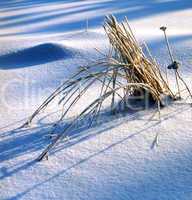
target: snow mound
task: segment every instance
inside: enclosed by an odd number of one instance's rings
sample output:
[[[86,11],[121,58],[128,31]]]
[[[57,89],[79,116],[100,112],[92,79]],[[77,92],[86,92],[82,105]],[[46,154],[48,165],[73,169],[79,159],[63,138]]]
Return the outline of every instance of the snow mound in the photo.
[[[25,67],[42,64],[62,59],[64,59],[72,57],[73,53],[73,51],[64,47],[62,45],[54,43],[42,43],[44,44],[40,44],[24,49],[9,53],[5,55],[0,56],[0,69],[9,69],[16,68]]]

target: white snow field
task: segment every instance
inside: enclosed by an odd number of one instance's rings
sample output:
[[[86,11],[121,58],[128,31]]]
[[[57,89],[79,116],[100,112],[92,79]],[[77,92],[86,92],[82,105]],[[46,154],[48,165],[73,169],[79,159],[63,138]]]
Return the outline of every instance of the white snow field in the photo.
[[[186,0],[0,0],[0,7],[0,200],[137,200],[192,200],[192,108],[187,102],[178,101],[161,110],[161,121],[156,117],[149,119],[154,114],[153,110],[140,111],[132,114],[126,113],[118,117],[109,118],[97,127],[85,128],[74,133],[71,139],[59,144],[53,151],[47,160],[40,162],[35,160],[50,141],[48,136],[51,123],[57,119],[58,113],[57,104],[53,105],[34,122],[31,128],[25,129],[15,129],[24,123],[27,118],[58,85],[74,73],[80,65],[86,64],[101,55],[94,49],[97,48],[104,52],[110,46],[102,28],[104,15],[112,13],[120,20],[127,16],[139,42],[147,42],[153,55],[163,67],[167,66],[170,62],[162,32],[158,28],[165,24],[168,28],[167,32],[174,55],[182,64],[180,71],[191,89],[192,73],[192,0]],[[95,92],[98,88],[97,84],[85,99],[81,101],[75,109],[74,114],[83,106],[94,99]],[[175,84],[172,72],[169,72],[169,78],[174,88]],[[158,133],[158,145],[154,145],[154,139]],[[86,22],[88,18],[88,31],[86,32]],[[183,96],[188,95],[184,91]]]

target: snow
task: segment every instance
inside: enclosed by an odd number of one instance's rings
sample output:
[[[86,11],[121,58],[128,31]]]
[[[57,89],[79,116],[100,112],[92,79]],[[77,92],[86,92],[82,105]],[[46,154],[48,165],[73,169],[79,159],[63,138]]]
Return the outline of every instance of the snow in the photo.
[[[7,69],[16,67],[23,67],[43,64],[48,62],[52,62],[60,59],[63,58],[71,57],[72,55],[72,53],[63,47],[57,44],[51,43],[44,43],[25,49],[1,56],[0,61],[0,65],[2,66],[6,66],[5,69]]]
[[[175,57],[182,63],[181,72],[187,82],[191,83],[192,43],[192,2],[188,0],[137,0],[133,1],[119,0],[86,0],[82,1],[78,0],[0,0],[0,90],[0,200],[13,200],[20,199],[24,200],[63,199],[77,200],[81,199],[102,200],[188,200],[192,199],[192,175],[191,136],[192,128],[191,124],[192,114],[190,105],[183,101],[174,103],[161,110],[161,123],[156,115],[152,120],[153,110],[139,112],[104,118],[98,126],[90,128],[85,127],[72,134],[70,139],[58,145],[48,160],[37,162],[35,160],[49,142],[50,124],[58,118],[58,107],[53,105],[37,119],[30,129],[17,129],[44,99],[62,82],[74,73],[80,65],[85,64],[101,56],[94,48],[107,52],[108,42],[101,26],[104,14],[113,13],[121,20],[126,14],[140,43],[146,41],[158,62],[164,67],[170,63],[160,26],[164,25],[168,26],[168,34]],[[97,84],[85,98],[74,108],[73,114],[77,113],[85,104],[93,99],[98,88]],[[169,78],[174,87],[175,81],[170,71]],[[158,133],[158,145],[153,145],[154,139]],[[89,22],[89,29],[86,33],[86,18]],[[188,95],[184,91],[183,96]]]

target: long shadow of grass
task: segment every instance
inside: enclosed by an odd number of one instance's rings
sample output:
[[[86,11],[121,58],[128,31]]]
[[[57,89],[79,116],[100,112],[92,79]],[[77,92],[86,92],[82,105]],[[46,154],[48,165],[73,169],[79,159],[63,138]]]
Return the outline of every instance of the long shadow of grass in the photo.
[[[128,134],[128,136],[115,142],[104,148],[98,151],[83,159],[71,166],[61,171],[50,178],[47,179],[38,183],[24,191],[10,198],[6,199],[7,200],[14,200],[19,199],[26,195],[28,193],[32,191],[40,186],[53,180],[61,175],[66,173],[72,169],[75,168],[91,159],[95,158],[94,157],[99,155],[107,151],[113,147],[121,144],[122,143],[131,139],[137,135],[139,135],[154,127],[159,125],[162,121],[165,121],[175,117],[175,115],[177,115],[183,112],[186,112],[192,108],[190,107],[186,107],[186,104],[185,106],[177,107],[172,112],[165,115],[161,121],[156,121],[155,123],[151,124],[150,123],[145,126],[139,130],[136,131]],[[21,170],[25,168],[34,164],[35,163],[31,162],[13,171],[6,175],[9,176],[15,173],[19,170]],[[95,135],[99,134],[111,128],[109,126],[108,128],[104,128],[104,129],[97,132],[97,131],[93,134]],[[66,144],[62,146],[62,148],[55,150],[57,151],[68,147],[72,144]],[[82,140],[75,142],[77,143],[81,141]],[[73,146],[75,144],[74,142]]]
[[[42,120],[40,119],[38,123],[37,127],[24,129],[19,128],[0,135],[5,135],[0,145],[0,158],[1,162],[15,158],[16,158],[23,155],[27,153],[32,153],[38,151],[42,149],[51,141],[49,135],[52,129],[53,124],[48,124],[44,123],[41,121],[46,119],[43,118]],[[87,119],[83,119],[76,124],[73,128],[67,135],[68,136],[72,139],[79,138],[80,141],[83,141],[82,135],[84,135],[85,140],[89,136],[84,134],[83,132],[90,128],[87,124],[88,120],[93,116],[88,116]],[[67,119],[62,122],[62,124],[59,124],[56,130],[62,134],[62,130],[69,124],[74,120],[72,119]],[[101,125],[107,124],[109,121],[107,117],[107,116],[110,117],[108,113],[104,113],[101,121],[100,124]],[[92,128],[97,127],[97,125],[93,123]],[[114,126],[112,125],[111,129]],[[110,120],[112,120],[111,117]],[[116,118],[117,120],[117,115]]]
[[[53,129],[53,124],[49,123],[44,123],[47,116],[38,120],[37,127],[32,128],[22,129],[18,128],[11,131],[2,133],[2,140],[0,144],[0,161],[5,162],[27,154],[31,154],[42,151],[51,141],[51,135],[54,129],[54,133],[59,134],[63,134],[64,128],[73,122],[74,118],[64,120],[62,123],[58,124],[56,128]],[[107,109],[102,112],[98,118],[97,122],[93,121],[92,123],[92,115],[89,115],[85,118],[78,120],[67,134],[68,141],[60,144],[50,153],[54,154],[63,149],[79,143],[92,138],[122,124],[128,121],[131,121],[135,119],[139,120],[139,119],[143,120],[144,113],[137,111],[132,111],[121,113],[116,113],[116,115],[112,115]],[[4,173],[7,171],[3,169],[0,170],[3,174],[0,178],[4,178],[10,176],[18,171],[26,168],[32,166],[30,165],[35,163],[30,161],[21,166],[17,167],[12,171],[9,170],[9,173]]]
[[[90,139],[96,136],[121,125],[121,124],[126,123],[132,121],[136,119],[139,120],[146,121],[145,126],[141,129],[133,133],[128,133],[128,137],[122,140],[127,140],[132,138],[137,135],[141,134],[145,131],[155,126],[159,125],[160,121],[156,119],[151,119],[151,116],[146,116],[145,111],[134,112],[131,114],[126,113],[113,116],[110,116],[108,112],[104,112],[101,117],[101,121],[92,125],[91,130],[89,132],[90,127],[86,125],[85,121],[80,122],[80,124],[85,123],[85,125],[78,127],[75,126],[67,135],[68,140],[61,143],[54,148],[51,154],[54,154],[64,149]],[[9,134],[10,138],[2,140],[0,148],[0,158],[1,162],[6,161],[28,154],[39,152],[43,150],[45,146],[49,144],[51,140],[49,136],[51,130],[52,124],[41,124],[39,127],[27,130],[22,130],[18,129]],[[16,166],[13,170],[8,173],[4,173],[0,178],[5,178],[19,171],[27,168],[36,162],[30,161],[25,163],[17,168]],[[185,106],[174,110],[170,113],[165,115],[161,121],[170,119],[176,115],[191,108]],[[68,120],[59,126],[60,134],[62,134],[63,127],[72,120]],[[122,142],[124,141],[119,141],[114,144],[111,144],[106,150]],[[105,149],[91,156],[87,160],[105,151]]]

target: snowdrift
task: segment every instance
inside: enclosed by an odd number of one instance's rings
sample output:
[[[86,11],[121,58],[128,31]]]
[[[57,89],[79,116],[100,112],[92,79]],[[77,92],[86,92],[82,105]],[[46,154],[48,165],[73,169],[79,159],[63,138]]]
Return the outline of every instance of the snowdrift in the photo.
[[[73,52],[59,44],[53,43],[45,43],[34,46],[21,50],[4,55],[0,56],[0,68],[3,69],[8,69],[24,67],[43,64],[54,61],[71,57],[73,54]]]

